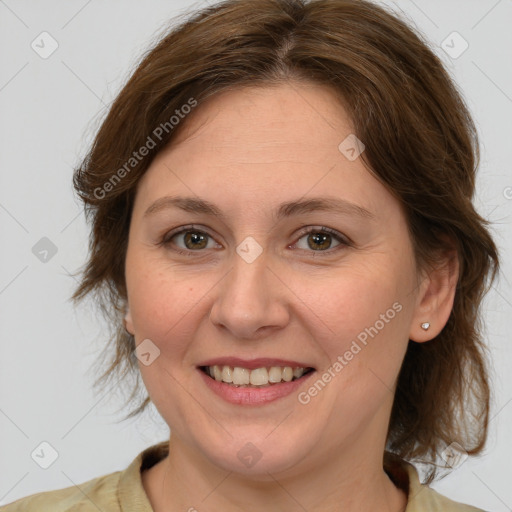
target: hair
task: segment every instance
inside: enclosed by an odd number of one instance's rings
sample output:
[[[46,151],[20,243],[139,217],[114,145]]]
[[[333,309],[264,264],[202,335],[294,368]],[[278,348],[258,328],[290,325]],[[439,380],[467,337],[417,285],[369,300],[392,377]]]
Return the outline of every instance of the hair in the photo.
[[[85,158],[75,170],[73,181],[91,227],[88,259],[82,270],[81,280],[72,298],[76,302],[91,294],[108,320],[112,333],[105,348],[110,354],[107,370],[95,381],[95,387],[132,378],[133,389],[127,403],[132,404],[141,384],[133,337],[122,326],[127,299],[124,269],[130,221],[137,184],[159,150],[168,145],[187,121],[176,124],[170,120],[194,102],[198,104],[218,92],[245,86],[267,86],[305,82],[328,86],[338,95],[352,121],[355,135],[366,144],[361,157],[370,172],[395,196],[405,212],[418,269],[433,269],[442,253],[457,250],[459,273],[452,312],[443,330],[428,343],[410,342],[398,377],[385,450],[406,460],[430,464],[427,482],[432,482],[442,449],[456,441],[470,456],[482,452],[488,432],[490,393],[487,356],[482,334],[480,304],[500,268],[497,249],[488,230],[488,222],[477,213],[472,202],[480,149],[475,125],[460,92],[426,40],[397,15],[367,0],[227,0],[192,14],[166,33],[144,56],[112,104]],[[133,153],[150,142],[152,148],[146,158],[134,159]],[[148,395],[125,418],[137,416],[150,402]]]

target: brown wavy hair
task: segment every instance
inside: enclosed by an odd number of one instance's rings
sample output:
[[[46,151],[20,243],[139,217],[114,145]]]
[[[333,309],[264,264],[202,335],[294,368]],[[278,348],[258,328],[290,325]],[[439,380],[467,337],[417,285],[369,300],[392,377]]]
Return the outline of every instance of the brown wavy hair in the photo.
[[[410,341],[399,376],[388,431],[387,450],[407,460],[431,463],[427,483],[436,476],[436,463],[443,448],[456,440],[470,454],[481,453],[487,436],[490,394],[486,349],[481,336],[480,303],[499,270],[498,254],[487,225],[472,205],[479,154],[479,145],[475,125],[460,92],[427,41],[396,14],[365,0],[227,0],[192,14],[169,29],[144,56],[108,111],[89,151],[74,173],[74,187],[83,201],[87,219],[91,224],[88,261],[81,272],[81,281],[72,298],[76,302],[91,294],[106,317],[112,333],[106,346],[108,366],[95,382],[95,386],[117,385],[126,378],[132,380],[132,392],[126,404],[131,404],[142,388],[133,339],[123,327],[126,298],[124,267],[131,213],[138,182],[159,150],[172,141],[187,120],[174,126],[171,118],[188,111],[182,107],[194,100],[200,103],[215,93],[239,86],[263,86],[300,81],[328,85],[337,93],[352,120],[357,137],[367,146],[361,157],[368,170],[387,187],[404,208],[419,269],[435,265],[437,254],[455,244],[460,265],[453,310],[445,327],[436,338],[424,344]],[[149,136],[153,145],[146,157],[130,161],[137,149],[149,144]],[[142,396],[139,405],[125,417],[132,418],[144,410],[151,398]]]

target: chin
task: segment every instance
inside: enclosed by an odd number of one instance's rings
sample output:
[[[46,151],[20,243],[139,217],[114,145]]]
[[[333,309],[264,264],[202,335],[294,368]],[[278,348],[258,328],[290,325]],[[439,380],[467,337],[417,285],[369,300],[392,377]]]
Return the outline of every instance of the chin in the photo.
[[[263,433],[253,429],[254,435],[233,435],[233,438],[214,441],[207,445],[200,444],[198,448],[214,465],[227,471],[246,476],[258,481],[273,481],[272,475],[297,470],[314,448],[315,440],[305,435],[291,435],[284,429],[279,435],[269,434],[270,430],[266,428]]]

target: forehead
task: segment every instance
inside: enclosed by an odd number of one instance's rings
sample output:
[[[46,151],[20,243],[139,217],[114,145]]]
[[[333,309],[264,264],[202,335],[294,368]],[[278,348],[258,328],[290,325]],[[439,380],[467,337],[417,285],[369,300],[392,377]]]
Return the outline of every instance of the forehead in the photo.
[[[197,143],[197,137],[208,141],[205,151],[226,148],[230,155],[237,154],[239,160],[244,161],[243,156],[249,157],[262,156],[262,150],[279,147],[281,150],[304,156],[312,147],[337,149],[342,133],[352,133],[351,122],[340,101],[333,90],[325,86],[312,83],[289,83],[271,86],[243,87],[220,92],[201,103],[184,121],[184,125],[170,146],[169,150],[178,149],[182,145],[193,148]]]
[[[154,199],[167,192],[218,198],[235,207],[257,208],[272,203],[325,194],[341,196],[345,200],[359,203],[363,207],[372,208],[372,188],[382,187],[366,169],[361,159],[349,160],[338,147],[353,132],[352,123],[341,103],[330,88],[313,84],[283,84],[271,87],[245,87],[218,93],[199,105],[183,122],[175,140],[157,155],[139,185],[139,193]]]

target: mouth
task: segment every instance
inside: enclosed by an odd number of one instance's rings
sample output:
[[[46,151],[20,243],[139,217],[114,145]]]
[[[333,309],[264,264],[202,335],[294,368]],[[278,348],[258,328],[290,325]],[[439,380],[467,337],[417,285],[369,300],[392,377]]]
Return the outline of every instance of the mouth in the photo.
[[[223,358],[204,362],[196,368],[204,383],[215,395],[232,404],[247,406],[261,406],[296,393],[315,372],[315,368],[300,362],[265,358],[246,360],[235,358]]]
[[[284,383],[292,382],[300,379],[314,371],[313,367],[289,366],[265,366],[253,368],[249,368],[240,366],[222,365],[210,365],[206,366],[200,366],[199,369],[206,375],[215,381],[224,383],[234,387],[261,388],[278,385]]]

